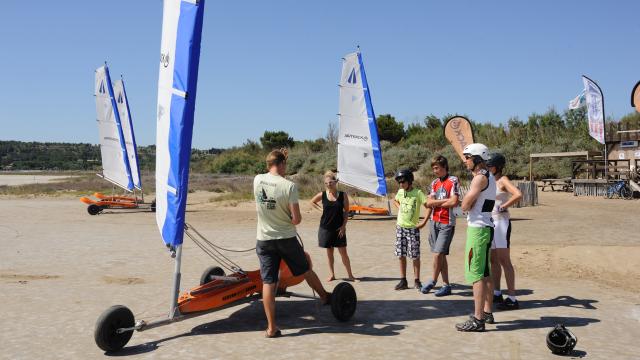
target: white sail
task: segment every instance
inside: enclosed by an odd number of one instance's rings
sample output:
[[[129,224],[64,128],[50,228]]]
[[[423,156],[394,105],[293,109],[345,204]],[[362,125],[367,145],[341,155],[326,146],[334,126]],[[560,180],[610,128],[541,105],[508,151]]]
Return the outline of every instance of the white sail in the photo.
[[[204,4],[204,0],[164,0],[163,21],[159,70],[156,151],[156,221],[165,244],[172,247],[182,244],[183,240],[189,171],[200,48]]]
[[[358,51],[344,56],[340,85],[339,114],[338,163],[338,177],[340,182],[379,196],[386,196],[387,192],[381,153],[376,123],[361,55]]]
[[[127,151],[121,125],[120,117],[118,113],[108,69],[106,64],[95,71],[95,89],[97,120],[99,130],[101,154],[103,171],[102,176],[113,183],[129,191],[133,190],[133,185],[128,160]]]
[[[113,86],[116,102],[122,126],[122,129],[125,141],[130,169],[134,187],[142,191],[142,184],[139,169],[137,148],[131,115],[128,100],[125,89],[123,80],[121,79],[115,82]]]

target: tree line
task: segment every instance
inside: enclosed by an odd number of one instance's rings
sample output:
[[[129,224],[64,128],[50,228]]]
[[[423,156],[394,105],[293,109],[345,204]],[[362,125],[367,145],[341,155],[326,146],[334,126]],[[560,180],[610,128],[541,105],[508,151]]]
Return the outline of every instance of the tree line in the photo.
[[[529,153],[557,152],[591,150],[602,150],[602,146],[589,136],[585,108],[565,111],[561,113],[552,108],[541,114],[533,113],[524,120],[514,117],[502,124],[481,123],[468,116],[472,123],[476,141],[484,143],[492,149],[503,153],[508,160],[507,173],[513,177],[520,178],[528,176]],[[337,123],[329,123],[325,137],[311,140],[294,140],[287,132],[280,130],[267,130],[259,140],[246,140],[244,144],[227,149],[192,150],[191,167],[194,172],[232,174],[255,174],[265,170],[264,159],[266,154],[273,149],[284,147],[290,148],[288,170],[290,174],[320,174],[329,169],[336,170],[338,131]],[[454,114],[450,114],[440,117],[429,115],[419,122],[404,124],[388,113],[376,117],[386,175],[391,176],[398,168],[408,168],[430,178],[430,158],[437,154],[442,154],[450,160],[452,174],[460,175],[467,173],[461,162],[443,135],[443,123]],[[99,170],[101,166],[99,146],[90,144],[24,142],[15,141],[0,141],[0,168],[7,170]],[[571,174],[569,159],[542,159],[534,163],[536,176],[554,178],[565,177]],[[616,129],[640,129],[640,114],[632,113],[618,120],[608,119],[607,130],[614,133]],[[155,166],[155,145],[138,147],[140,169],[153,171]]]

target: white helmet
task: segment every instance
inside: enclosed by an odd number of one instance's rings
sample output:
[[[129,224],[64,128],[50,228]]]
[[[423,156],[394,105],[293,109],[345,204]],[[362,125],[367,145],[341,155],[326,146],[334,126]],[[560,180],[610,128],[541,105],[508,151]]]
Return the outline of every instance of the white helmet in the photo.
[[[467,145],[463,150],[463,154],[465,155],[478,156],[483,160],[485,161],[489,159],[489,151],[488,147],[483,144],[479,143],[474,143]]]

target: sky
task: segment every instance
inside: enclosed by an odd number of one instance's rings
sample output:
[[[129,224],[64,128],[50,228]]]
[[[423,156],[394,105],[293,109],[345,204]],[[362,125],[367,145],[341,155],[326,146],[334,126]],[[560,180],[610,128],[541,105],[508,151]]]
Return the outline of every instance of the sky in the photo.
[[[606,116],[616,119],[631,112],[630,91],[640,79],[640,1],[563,0],[513,1],[502,0],[430,1],[325,0],[321,1],[206,0],[193,140],[193,146],[200,149],[237,147],[249,139],[258,140],[265,130],[286,130],[295,140],[314,139],[325,135],[330,122],[337,122],[338,88],[342,57],[360,45],[376,115],[391,114],[406,124],[420,121],[427,115],[465,114],[477,122],[505,123],[511,116],[524,120],[532,113],[542,113],[553,107],[561,113],[582,89],[582,73],[597,82],[604,92]],[[162,10],[161,0],[57,1],[40,0],[26,1],[3,1],[0,13],[0,140],[98,143],[98,132],[95,120],[94,71],[107,60],[113,80],[124,76],[138,145],[154,144]]]

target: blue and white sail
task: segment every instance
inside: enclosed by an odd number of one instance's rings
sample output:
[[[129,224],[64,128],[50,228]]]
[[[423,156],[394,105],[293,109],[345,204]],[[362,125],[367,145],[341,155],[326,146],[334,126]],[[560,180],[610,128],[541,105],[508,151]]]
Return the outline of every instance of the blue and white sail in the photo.
[[[124,81],[121,79],[116,81],[113,85],[114,92],[119,115],[121,121],[125,144],[127,152],[130,170],[134,187],[139,190],[142,190],[142,185],[139,167],[137,148],[130,109],[128,99],[124,85]]]
[[[169,246],[176,246],[182,244],[183,240],[191,148],[196,94],[204,4],[205,0],[165,0],[163,8],[163,21],[159,71],[157,121],[156,154],[156,220],[164,242]]]
[[[103,170],[101,175],[106,179],[128,191],[132,191],[134,187],[132,179],[122,126],[120,115],[117,109],[116,102],[107,64],[97,69],[95,73],[95,93],[97,118],[100,140],[100,146]]]
[[[338,163],[338,177],[340,182],[378,196],[387,196],[387,191],[383,163],[375,116],[372,105],[371,98],[361,54],[357,52],[346,55],[343,60],[342,73],[340,83],[339,112]]]

